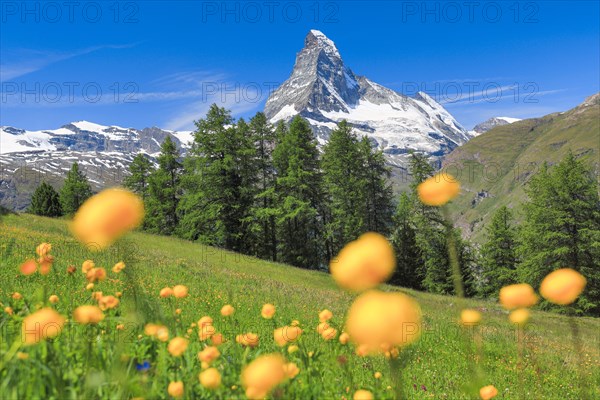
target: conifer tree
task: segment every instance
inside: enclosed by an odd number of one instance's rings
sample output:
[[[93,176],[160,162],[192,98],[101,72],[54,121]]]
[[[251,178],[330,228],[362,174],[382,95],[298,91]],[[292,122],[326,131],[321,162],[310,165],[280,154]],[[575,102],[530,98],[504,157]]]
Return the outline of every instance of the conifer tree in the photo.
[[[166,235],[170,235],[174,233],[179,221],[177,210],[181,193],[180,183],[182,168],[180,161],[180,154],[170,136],[167,136],[161,145],[161,151],[158,157],[158,168],[150,175],[149,179],[148,196],[146,204],[146,212],[145,225],[150,232]]]
[[[57,217],[62,215],[62,208],[58,192],[50,185],[43,181],[36,189],[33,194],[31,200],[31,204],[29,207],[28,212],[37,215],[51,217]]]
[[[320,171],[320,164],[316,141],[308,122],[297,115],[291,122],[288,130],[280,140],[273,153],[273,159],[277,174],[277,191],[278,219],[277,228],[279,261],[306,268],[318,268],[324,264],[324,259],[322,241],[322,222],[319,211],[322,207],[322,179]]]
[[[149,178],[154,169],[154,167],[151,162],[145,154],[139,153],[134,158],[129,167],[130,176],[126,177],[124,181],[124,186],[140,196],[145,202],[149,194]]]
[[[424,269],[423,256],[417,243],[416,232],[413,219],[414,208],[413,207],[413,201],[407,193],[401,193],[393,219],[394,227],[390,240],[395,251],[397,263],[396,270],[389,282],[392,284],[415,289],[421,289],[424,276]]]
[[[86,176],[80,171],[77,163],[75,161],[69,171],[60,192],[60,199],[62,210],[65,215],[73,215],[79,208],[92,194],[92,190]]]
[[[496,296],[502,287],[510,284],[517,283],[518,280],[516,275],[517,257],[516,229],[512,221],[512,212],[505,206],[501,206],[494,214],[486,230],[487,236],[486,240],[481,249],[482,273],[482,280],[480,289],[480,293],[485,296]]]
[[[537,288],[546,275],[556,269],[569,267],[577,270],[587,278],[586,289],[575,305],[576,310],[594,315],[600,315],[600,202],[598,194],[598,183],[589,169],[570,152],[560,163],[550,170],[546,164],[530,181],[526,190],[529,199],[524,205],[525,218],[521,232],[521,242],[519,253],[522,261],[518,267],[519,278]]]

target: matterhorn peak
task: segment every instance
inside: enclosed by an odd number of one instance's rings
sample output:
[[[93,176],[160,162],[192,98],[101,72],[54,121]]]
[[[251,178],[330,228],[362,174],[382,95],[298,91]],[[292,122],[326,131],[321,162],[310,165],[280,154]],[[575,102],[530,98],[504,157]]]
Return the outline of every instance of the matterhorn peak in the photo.
[[[341,58],[340,54],[334,42],[325,35],[321,31],[312,29],[314,30],[310,30],[305,39],[305,48],[310,48],[308,49],[316,48],[325,52],[326,55],[333,57]]]

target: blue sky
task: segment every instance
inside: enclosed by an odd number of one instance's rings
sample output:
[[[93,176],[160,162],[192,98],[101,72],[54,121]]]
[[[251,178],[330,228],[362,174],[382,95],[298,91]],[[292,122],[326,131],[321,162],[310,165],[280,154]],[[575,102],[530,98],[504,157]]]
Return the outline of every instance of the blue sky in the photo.
[[[336,1],[306,2],[281,0],[277,2],[165,1],[80,2],[70,7],[67,2],[0,1],[0,78],[1,82],[0,123],[32,130],[56,128],[71,121],[86,120],[102,124],[141,128],[151,126],[180,130],[193,128],[192,121],[200,118],[214,101],[231,109],[236,117],[247,117],[263,109],[269,91],[289,77],[296,56],[309,29],[319,29],[335,42],[345,62],[355,73],[409,95],[421,89],[440,101],[466,128],[493,116],[526,118],[569,109],[600,89],[600,10],[598,1],[399,2]]]

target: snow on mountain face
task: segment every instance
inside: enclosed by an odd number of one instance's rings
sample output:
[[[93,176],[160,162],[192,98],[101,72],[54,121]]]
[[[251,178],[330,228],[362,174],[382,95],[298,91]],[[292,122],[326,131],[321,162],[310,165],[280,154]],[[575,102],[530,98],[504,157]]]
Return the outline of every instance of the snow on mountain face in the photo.
[[[131,128],[123,128],[116,126],[105,126],[85,121],[79,121],[65,125],[61,128],[52,130],[30,131],[6,126],[0,127],[0,154],[35,151],[64,151],[68,150],[77,151],[106,152],[114,151],[128,153],[144,152],[150,154],[154,154],[160,152],[160,145],[167,135],[172,136],[178,148],[185,148],[191,136],[189,132],[179,132],[165,131],[156,127],[139,130]]]
[[[425,93],[420,92],[414,97],[408,97],[376,83],[365,77],[356,75],[345,65],[335,44],[320,31],[312,30],[306,35],[304,48],[299,52],[291,75],[268,99],[265,108],[265,113],[272,123],[281,120],[287,121],[297,114],[307,119],[311,125],[320,144],[325,144],[331,131],[340,120],[346,119],[358,134],[368,136],[378,147],[382,148],[390,163],[401,167],[406,165],[406,158],[410,150],[426,152],[435,158],[440,157],[469,140],[471,136],[443,107]]]
[[[183,154],[192,138],[191,132],[179,132],[167,131],[154,127],[140,130],[115,126],[105,126],[85,121],[78,121],[53,130],[30,131],[6,126],[0,127],[0,204],[11,209],[21,211],[28,206],[34,189],[44,180],[58,189],[73,162],[78,162],[80,168],[87,176],[94,190],[98,191],[106,187],[122,184],[124,178],[129,174],[128,168],[136,153],[147,153],[152,161],[160,151],[160,145],[169,135]]]
[[[476,125],[470,133],[474,136],[477,136],[484,133],[497,126],[501,126],[513,123],[522,120],[517,118],[505,117],[493,117],[481,123]]]

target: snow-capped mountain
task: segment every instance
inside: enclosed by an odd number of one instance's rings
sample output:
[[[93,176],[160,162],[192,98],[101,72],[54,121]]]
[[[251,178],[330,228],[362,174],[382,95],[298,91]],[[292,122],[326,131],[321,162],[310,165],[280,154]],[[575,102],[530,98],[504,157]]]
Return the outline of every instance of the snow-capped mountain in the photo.
[[[345,65],[335,44],[320,31],[311,30],[305,38],[305,46],[297,55],[292,74],[278,89],[274,91],[266,102],[265,113],[272,123],[281,120],[287,121],[299,114],[308,120],[321,144],[326,142],[331,131],[340,120],[346,119],[359,135],[366,135],[385,153],[390,164],[404,167],[410,150],[428,153],[434,158],[439,158],[470,139],[471,135],[439,104],[427,94],[420,92],[414,97],[407,96],[373,82],[366,77],[357,75]]]
[[[476,125],[469,133],[473,136],[477,136],[486,132],[495,127],[510,124],[521,120],[522,119],[507,117],[493,117],[485,121]]]
[[[148,154],[151,160],[160,152],[160,145],[167,136],[171,136],[181,152],[185,153],[192,136],[191,132],[177,132],[164,130],[155,127],[142,129],[124,128],[116,126],[105,126],[85,121],[80,121],[67,124],[57,129],[32,131],[6,126],[0,127],[0,204],[10,209],[21,211],[27,207],[34,189],[44,180],[59,189],[66,173],[74,162],[78,162],[80,168],[87,176],[94,190],[100,190],[106,187],[122,184],[123,179],[128,175],[128,167],[136,154],[141,152]]]

